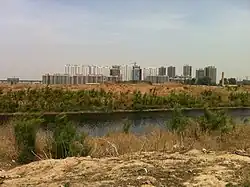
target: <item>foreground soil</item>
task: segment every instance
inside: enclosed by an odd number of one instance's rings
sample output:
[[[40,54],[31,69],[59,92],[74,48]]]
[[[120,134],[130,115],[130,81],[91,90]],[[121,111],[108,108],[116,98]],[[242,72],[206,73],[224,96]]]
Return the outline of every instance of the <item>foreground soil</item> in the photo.
[[[1,186],[5,187],[14,186],[44,186],[48,187],[69,186],[99,187],[124,186],[155,187],[166,186],[224,186],[230,182],[234,184],[238,184],[243,182],[250,172],[250,157],[247,155],[243,155],[221,152],[210,152],[194,150],[184,153],[169,153],[150,152],[136,153],[115,157],[98,159],[89,157],[77,157],[60,160],[47,160],[35,162],[6,171],[0,171]]]

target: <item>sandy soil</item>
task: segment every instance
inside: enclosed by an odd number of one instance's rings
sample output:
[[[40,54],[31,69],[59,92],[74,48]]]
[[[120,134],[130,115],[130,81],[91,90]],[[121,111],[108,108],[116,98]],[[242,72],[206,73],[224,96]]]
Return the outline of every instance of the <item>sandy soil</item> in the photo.
[[[137,186],[146,187],[175,186],[224,186],[230,182],[237,184],[243,180],[245,171],[250,171],[250,157],[234,154],[222,152],[217,153],[194,150],[184,153],[169,153],[149,152],[137,153],[115,157],[98,159],[89,157],[77,157],[60,160],[47,160],[35,162],[6,171],[0,171],[1,186],[6,187],[13,186],[42,186],[46,187],[71,186],[97,187],[128,186],[132,187]]]

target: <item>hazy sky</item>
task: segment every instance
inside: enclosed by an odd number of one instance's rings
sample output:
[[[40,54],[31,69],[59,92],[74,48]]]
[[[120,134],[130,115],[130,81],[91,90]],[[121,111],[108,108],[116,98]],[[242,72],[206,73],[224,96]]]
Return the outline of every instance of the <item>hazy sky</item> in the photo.
[[[250,75],[250,0],[0,0],[0,78],[11,76],[34,79],[41,78],[42,73],[63,72],[65,64],[95,64],[99,65],[126,64],[136,61],[139,65],[146,66],[175,65],[180,73],[184,64],[189,64],[197,68],[207,65],[214,65],[218,67],[218,72],[225,71],[226,76],[241,76]]]

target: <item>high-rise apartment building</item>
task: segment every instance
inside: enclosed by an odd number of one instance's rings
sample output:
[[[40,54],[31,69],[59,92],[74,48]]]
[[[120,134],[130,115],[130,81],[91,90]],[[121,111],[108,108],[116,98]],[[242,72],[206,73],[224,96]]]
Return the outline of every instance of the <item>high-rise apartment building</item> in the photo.
[[[132,80],[134,81],[138,81],[142,80],[142,69],[140,68],[141,67],[135,64],[133,67],[132,72]]]
[[[110,70],[110,76],[119,76],[120,78],[121,73],[120,66],[116,65],[112,66],[112,68]]]
[[[197,80],[200,79],[204,78],[205,74],[204,69],[197,69],[196,72],[196,78]]]
[[[150,68],[144,68],[143,71],[143,80],[147,79],[146,78],[146,77],[151,76],[157,76],[158,72],[158,69],[153,67],[148,67]]]
[[[109,76],[110,74],[110,67],[108,66],[103,66],[102,68],[101,66],[100,74],[104,76]]]
[[[215,66],[207,66],[207,68],[206,66],[204,70],[204,74],[207,78],[208,77],[211,79],[211,83],[216,83],[217,79],[216,81],[217,75],[217,70]]]
[[[81,74],[85,76],[87,76],[89,73],[89,66],[85,65],[82,65],[81,70]]]
[[[170,78],[174,78],[176,75],[176,67],[172,66],[169,66],[167,69],[167,74]]]
[[[184,65],[183,68],[183,76],[186,78],[191,78],[192,76],[192,66],[188,65]]]
[[[128,81],[132,80],[132,71],[133,67],[130,65],[125,65],[121,66],[121,72],[122,80],[124,81]]]
[[[167,68],[162,66],[162,68],[161,66],[158,70],[158,75],[161,76],[166,76],[167,74]]]
[[[64,73],[68,75],[70,74],[70,64],[66,64],[65,66]]]

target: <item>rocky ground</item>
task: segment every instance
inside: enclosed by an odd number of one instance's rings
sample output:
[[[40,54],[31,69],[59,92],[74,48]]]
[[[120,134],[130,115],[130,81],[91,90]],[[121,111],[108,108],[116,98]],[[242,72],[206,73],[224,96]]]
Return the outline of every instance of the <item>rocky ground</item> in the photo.
[[[239,184],[246,180],[250,175],[250,157],[241,153],[229,153],[221,152],[217,153],[197,150],[192,150],[185,153],[169,153],[147,152],[124,155],[119,157],[105,158],[98,159],[89,157],[77,157],[60,160],[47,160],[35,162],[6,171],[2,170],[0,174],[1,187],[20,186],[33,186],[56,187],[60,186],[67,187],[81,186],[88,187],[107,187],[118,186],[123,187],[127,186],[131,187],[136,186],[142,187],[179,186],[224,186],[229,183]]]

